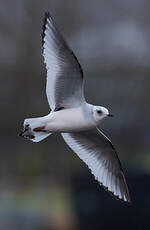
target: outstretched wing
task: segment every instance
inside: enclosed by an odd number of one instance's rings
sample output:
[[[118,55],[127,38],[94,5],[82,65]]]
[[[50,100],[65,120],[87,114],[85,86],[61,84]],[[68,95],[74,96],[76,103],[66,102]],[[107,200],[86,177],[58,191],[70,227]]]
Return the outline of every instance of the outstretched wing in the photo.
[[[46,65],[47,73],[47,81],[46,92],[49,104],[52,110],[58,110],[62,108],[66,108],[75,107],[79,106],[84,100],[83,91],[83,73],[80,65],[77,59],[55,26],[53,21],[49,13],[45,13],[44,23],[43,28],[43,51],[44,61]]]
[[[102,185],[116,197],[124,201],[129,203],[130,202],[130,198],[127,185],[121,165],[115,150],[113,146],[110,141],[103,133],[96,129],[95,129],[87,131],[70,133],[62,133],[63,138],[70,147],[87,165],[91,170],[92,174],[94,174],[96,180]]]

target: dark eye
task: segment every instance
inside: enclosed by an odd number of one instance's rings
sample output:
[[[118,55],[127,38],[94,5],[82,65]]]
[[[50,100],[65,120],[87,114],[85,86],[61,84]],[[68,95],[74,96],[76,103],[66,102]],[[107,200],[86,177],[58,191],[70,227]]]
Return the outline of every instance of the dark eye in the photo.
[[[98,114],[102,114],[102,111],[100,110],[97,111]]]

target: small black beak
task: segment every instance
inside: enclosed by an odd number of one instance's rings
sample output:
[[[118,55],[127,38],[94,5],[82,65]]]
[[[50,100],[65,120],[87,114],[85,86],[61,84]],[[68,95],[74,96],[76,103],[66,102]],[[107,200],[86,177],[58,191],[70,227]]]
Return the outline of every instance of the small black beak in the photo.
[[[114,115],[113,114],[109,114],[106,116],[110,117],[114,117]]]

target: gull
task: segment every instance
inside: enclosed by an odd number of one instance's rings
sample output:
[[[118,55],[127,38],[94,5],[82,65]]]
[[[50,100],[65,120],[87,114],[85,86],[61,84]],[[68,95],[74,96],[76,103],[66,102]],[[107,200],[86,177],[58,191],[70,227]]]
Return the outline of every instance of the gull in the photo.
[[[49,105],[51,110],[49,114],[43,117],[25,119],[23,125],[23,130],[19,135],[34,142],[39,142],[55,132],[60,133],[67,144],[79,157],[80,159],[84,161],[91,171],[95,178],[99,183],[101,185],[118,199],[130,204],[130,197],[123,170],[115,149],[110,140],[100,131],[98,127],[104,118],[112,116],[107,109],[101,106],[97,106],[87,103],[84,96],[83,87],[83,72],[81,66],[76,57],[56,27],[50,14],[47,12],[45,14],[43,27],[42,42],[44,62],[46,66],[47,76],[46,93]]]

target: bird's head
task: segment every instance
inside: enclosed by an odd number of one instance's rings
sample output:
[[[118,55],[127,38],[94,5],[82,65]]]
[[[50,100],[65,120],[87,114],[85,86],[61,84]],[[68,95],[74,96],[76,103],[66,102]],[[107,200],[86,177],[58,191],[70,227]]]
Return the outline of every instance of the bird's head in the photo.
[[[94,119],[96,122],[97,123],[101,122],[100,121],[106,117],[113,117],[113,115],[109,113],[108,109],[104,108],[106,107],[98,106],[93,106],[93,115]]]

